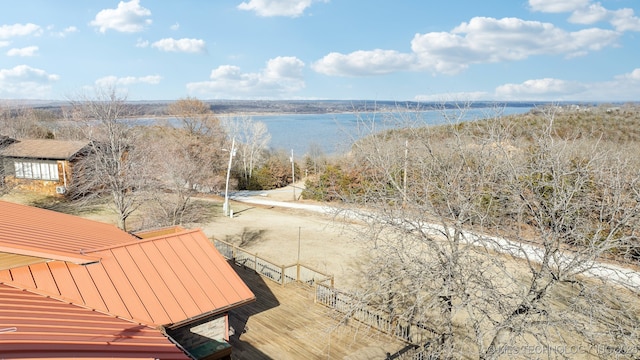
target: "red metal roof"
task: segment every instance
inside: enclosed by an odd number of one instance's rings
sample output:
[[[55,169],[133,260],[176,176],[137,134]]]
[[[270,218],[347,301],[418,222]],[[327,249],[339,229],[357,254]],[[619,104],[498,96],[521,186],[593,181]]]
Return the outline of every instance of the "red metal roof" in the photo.
[[[121,230],[115,226],[53,211],[8,202],[0,201],[0,252],[4,252],[79,263],[87,263],[95,261],[94,257],[88,256],[87,252],[93,249],[134,241],[136,237]]]
[[[184,352],[166,338],[161,331],[59,301],[16,288],[0,284],[0,357],[4,359],[33,358],[82,358],[173,359],[189,359]]]
[[[182,322],[200,315],[229,309],[254,300],[254,295],[200,230],[192,230],[134,242],[94,251],[87,254],[101,261],[87,265],[78,265],[61,261],[41,263],[0,271],[0,281],[6,281],[42,294],[137,322],[152,326],[169,325]]]
[[[42,257],[51,261],[21,265],[0,270],[0,309],[11,309],[28,314],[35,327],[54,327],[61,335],[47,336],[44,330],[32,330],[33,334],[42,335],[41,343],[56,347],[58,343],[90,354],[95,348],[85,343],[83,335],[72,326],[45,311],[14,307],[21,301],[3,294],[17,294],[9,288],[23,289],[22,297],[63,306],[63,310],[80,308],[88,312],[127,323],[119,330],[110,327],[104,336],[113,338],[114,334],[125,334],[127,339],[132,329],[158,328],[184,323],[233,308],[254,300],[253,294],[201,230],[186,230],[179,228],[169,232],[157,232],[158,236],[140,239],[110,225],[50,211],[0,201],[0,251]],[[29,357],[32,352],[28,340],[11,343],[18,357]],[[135,351],[143,352],[144,346],[137,344],[126,347],[118,338],[108,343],[110,349],[128,349],[136,357]],[[10,327],[20,324],[10,311],[0,312],[0,325]],[[7,333],[0,335],[0,344],[7,341]],[[96,343],[104,345],[100,336]],[[149,231],[145,236],[157,235]],[[87,334],[94,333],[91,326]]]

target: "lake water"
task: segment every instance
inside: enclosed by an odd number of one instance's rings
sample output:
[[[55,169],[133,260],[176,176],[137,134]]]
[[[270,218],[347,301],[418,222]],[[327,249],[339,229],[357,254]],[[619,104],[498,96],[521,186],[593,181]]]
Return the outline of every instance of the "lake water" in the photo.
[[[252,120],[266,123],[271,136],[270,148],[275,149],[284,149],[289,153],[292,149],[296,158],[300,158],[309,152],[310,144],[321,148],[325,155],[335,154],[345,152],[349,147],[353,140],[365,135],[372,125],[377,130],[399,126],[389,119],[401,117],[409,120],[414,126],[423,125],[436,125],[446,123],[453,119],[460,121],[472,121],[496,116],[496,108],[475,108],[473,109],[466,109],[464,115],[455,110],[433,110],[416,112],[396,113],[377,112],[373,113],[307,114],[269,115],[253,115]],[[506,115],[525,113],[529,111],[531,107],[506,107],[500,109],[500,115]]]
[[[436,125],[454,122],[479,120],[502,115],[520,114],[530,111],[533,107],[515,107],[489,108],[469,108],[462,111],[456,110],[437,110],[394,112],[370,112],[348,113],[311,114],[250,115],[253,120],[265,123],[271,136],[269,147],[273,149],[281,149],[289,153],[293,150],[295,159],[302,159],[309,151],[311,146],[321,149],[325,155],[331,155],[347,152],[353,142],[361,137],[369,134],[373,130],[378,131],[396,127]],[[158,119],[153,118],[139,118],[132,121],[140,125],[157,123]],[[169,123],[178,124],[175,118],[168,118]],[[396,120],[403,119],[402,123]]]

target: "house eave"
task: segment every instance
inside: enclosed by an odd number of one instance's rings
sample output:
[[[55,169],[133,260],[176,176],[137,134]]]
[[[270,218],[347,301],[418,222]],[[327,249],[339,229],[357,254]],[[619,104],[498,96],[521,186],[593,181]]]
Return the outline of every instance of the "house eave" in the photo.
[[[163,328],[167,329],[172,330],[176,329],[188,324],[197,322],[212,315],[216,315],[224,313],[234,309],[256,301],[255,295],[254,297],[223,307],[212,310],[192,317],[175,323],[164,325]]]

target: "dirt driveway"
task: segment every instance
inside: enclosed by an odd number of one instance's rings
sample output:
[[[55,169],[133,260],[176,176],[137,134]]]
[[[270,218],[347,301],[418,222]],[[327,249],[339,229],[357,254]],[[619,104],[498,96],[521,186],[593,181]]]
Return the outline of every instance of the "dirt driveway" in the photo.
[[[352,231],[346,229],[343,224],[333,219],[331,215],[301,209],[277,207],[268,204],[268,200],[293,202],[293,187],[286,188],[254,194],[254,198],[266,200],[267,204],[253,204],[230,200],[230,207],[233,211],[233,218],[218,215],[211,223],[200,225],[207,236],[235,244],[281,265],[289,265],[298,262],[298,253],[300,262],[315,269],[335,276],[336,287],[341,288],[347,287],[356,276],[354,272],[360,268],[366,253],[366,245],[362,239],[358,239]],[[319,204],[298,199],[295,204],[305,204],[319,207]]]

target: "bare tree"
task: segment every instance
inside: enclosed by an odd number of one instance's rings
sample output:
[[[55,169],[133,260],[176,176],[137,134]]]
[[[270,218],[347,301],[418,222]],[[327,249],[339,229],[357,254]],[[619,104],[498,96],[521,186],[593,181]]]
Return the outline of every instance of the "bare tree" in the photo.
[[[477,358],[488,359],[515,354],[532,356],[540,349],[551,358],[573,357],[570,353],[560,351],[570,345],[575,356],[609,357],[614,353],[638,351],[640,311],[637,299],[638,284],[628,280],[611,296],[615,283],[604,275],[601,259],[605,254],[624,253],[638,239],[640,179],[638,169],[629,167],[625,157],[599,142],[557,137],[553,134],[555,114],[551,111],[544,114],[548,126],[529,134],[529,140],[511,135],[519,124],[496,117],[487,121],[465,123],[448,111],[450,126],[437,128],[415,127],[415,118],[411,118],[411,126],[398,125],[398,130],[371,134],[354,145],[352,162],[366,178],[359,192],[341,194],[352,218],[355,214],[369,225],[360,238],[373,240],[371,265],[357,294],[358,300],[351,314],[362,308],[388,316],[398,328],[413,329],[406,338],[425,347],[423,351],[438,358]],[[607,351],[597,351],[605,343]]]
[[[192,135],[219,136],[221,131],[219,120],[213,113],[209,105],[196,98],[188,97],[175,101],[169,105],[167,110],[168,114],[178,119],[182,128]]]
[[[0,106],[0,127],[3,131],[0,135],[4,135],[16,139],[33,139],[52,138],[53,134],[46,124],[40,119],[41,114],[32,108],[25,105],[15,104],[13,105],[9,104],[5,106]]]
[[[202,213],[194,204],[193,197],[200,192],[208,192],[220,189],[223,177],[220,173],[224,167],[224,150],[226,138],[219,120],[211,111],[209,105],[195,98],[184,98],[171,103],[168,108],[169,114],[179,120],[178,127],[172,125],[148,127],[144,139],[152,165],[150,169],[155,189],[149,194],[149,202],[145,209],[145,226],[161,226],[182,224],[197,221]]]
[[[206,138],[191,136],[185,129],[161,126],[149,128],[145,136],[145,143],[149,148],[154,184],[154,190],[150,195],[150,202],[145,216],[146,226],[156,226],[179,225],[197,221],[201,212],[194,206],[193,197],[200,192],[205,192],[220,187],[222,182],[222,175],[216,174],[216,170],[221,171],[220,155],[222,144],[218,143],[210,144]]]
[[[237,156],[240,161],[241,167],[241,174],[245,187],[249,184],[250,179],[252,178],[254,169],[260,166],[265,156],[265,152],[271,138],[265,123],[258,121],[254,121],[252,117],[247,115],[238,115],[240,116],[229,117],[224,120],[224,126],[227,130],[229,138],[234,138],[237,142]]]
[[[220,170],[226,168],[224,148],[227,142],[226,134],[219,120],[211,110],[209,105],[198,99],[189,97],[184,99],[180,99],[169,105],[169,113],[181,121],[180,131],[172,131],[170,135],[177,144],[181,145],[182,149],[172,148],[178,152],[177,157],[182,161],[197,164],[198,170],[194,168],[198,173],[185,174],[185,178],[189,180],[188,187],[201,190],[207,190],[218,189],[218,177]]]
[[[118,227],[127,230],[127,221],[130,216],[144,201],[150,177],[148,171],[148,154],[144,151],[145,147],[140,145],[139,140],[142,132],[128,123],[126,119],[136,114],[135,110],[127,101],[126,95],[122,95],[114,88],[97,88],[93,96],[83,95],[70,101],[72,118],[85,124],[86,138],[90,139],[92,150],[74,170],[75,177],[72,192],[76,198],[90,199],[107,193],[118,216]]]
[[[314,142],[309,143],[307,152],[305,158],[305,166],[307,173],[311,171],[311,174],[316,174],[319,172],[319,168],[325,158],[324,152],[322,148],[319,143]]]

